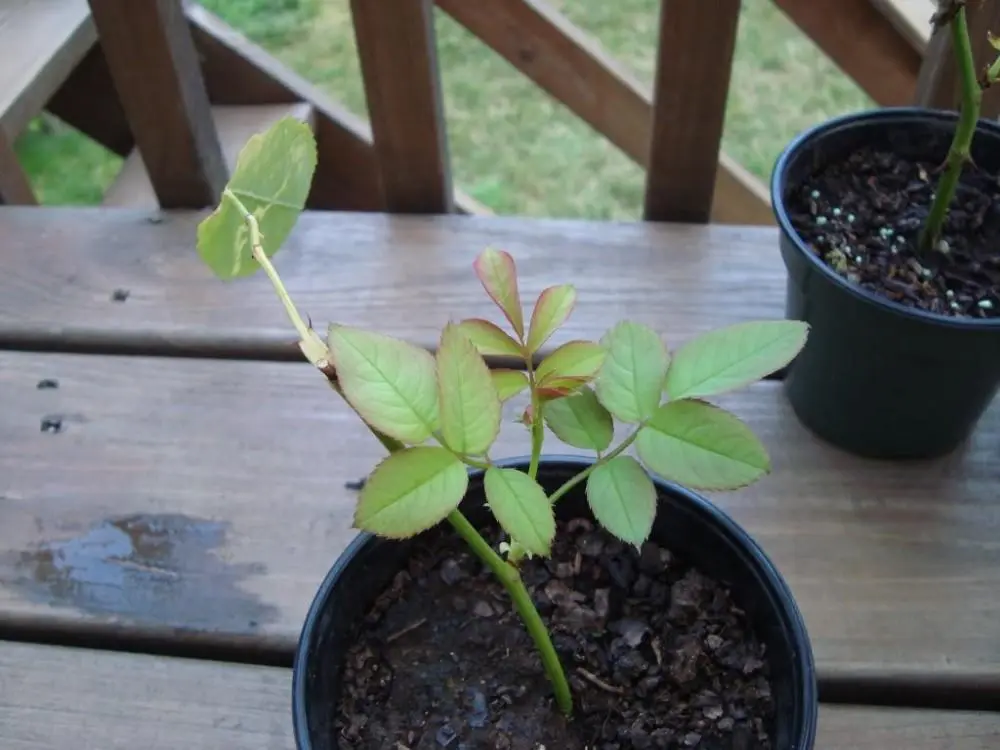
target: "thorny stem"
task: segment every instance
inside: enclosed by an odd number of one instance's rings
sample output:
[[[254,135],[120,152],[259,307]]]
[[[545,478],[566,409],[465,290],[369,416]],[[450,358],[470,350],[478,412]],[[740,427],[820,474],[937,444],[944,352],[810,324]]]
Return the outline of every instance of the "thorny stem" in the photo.
[[[546,628],[517,569],[503,560],[457,508],[449,514],[448,521],[484,564],[495,574],[509,594],[519,615],[537,647],[545,671],[552,685],[557,703],[566,716],[572,715],[572,695],[562,665]],[[240,211],[248,227],[253,256],[266,272],[302,340],[303,350],[312,363],[326,375],[331,386],[340,396],[344,397],[334,370],[327,359],[320,358],[316,349],[309,350],[310,342],[314,342],[327,349],[298,313],[277,272],[263,251],[258,221],[227,187],[222,194]],[[406,449],[404,443],[381,432],[362,419],[364,423],[390,454]],[[459,455],[467,463],[484,469],[489,466]]]
[[[473,551],[491,570],[505,587],[537,648],[547,675],[552,685],[557,703],[564,714],[568,716],[572,713],[572,695],[562,665],[546,628],[517,569],[499,556],[464,516],[457,510],[448,515],[448,520]]]
[[[937,246],[948,209],[953,199],[965,162],[969,160],[971,146],[979,116],[982,97],[982,91],[976,74],[964,4],[963,2],[950,22],[961,82],[962,99],[959,118],[947,158],[946,169],[937,188],[935,197],[919,239],[918,253],[925,258]]]

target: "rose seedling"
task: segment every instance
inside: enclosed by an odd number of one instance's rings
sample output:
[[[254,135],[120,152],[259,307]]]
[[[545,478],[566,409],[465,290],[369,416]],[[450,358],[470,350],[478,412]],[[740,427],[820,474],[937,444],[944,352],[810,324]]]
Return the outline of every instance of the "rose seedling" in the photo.
[[[706,333],[670,352],[657,332],[638,322],[624,321],[612,325],[598,341],[570,339],[543,355],[543,349],[568,320],[578,299],[571,284],[551,286],[539,294],[526,321],[513,256],[493,247],[483,250],[471,265],[480,283],[503,315],[500,323],[475,317],[445,324],[435,353],[377,332],[335,322],[324,339],[302,318],[269,259],[285,241],[304,205],[317,157],[310,128],[288,117],[247,142],[219,207],[198,228],[198,250],[207,265],[222,279],[243,277],[263,268],[298,332],[300,349],[389,451],[361,489],[354,517],[355,527],[392,540],[412,537],[446,520],[503,584],[536,645],[561,710],[572,712],[571,691],[547,630],[522,581],[517,564],[527,555],[549,556],[556,529],[554,506],[570,489],[585,482],[586,497],[597,521],[614,536],[637,547],[649,537],[656,513],[657,494],[650,473],[696,489],[736,489],[756,481],[771,469],[766,449],[738,417],[704,399],[745,386],[786,365],[806,342],[807,325],[792,321],[749,322]],[[502,403],[520,395],[528,402],[520,420],[526,427],[531,459],[528,472],[497,466],[492,450],[502,427]],[[594,452],[593,462],[549,495],[536,478],[547,432],[574,447]],[[508,539],[493,549],[459,509],[468,488],[470,467],[482,471],[487,505]],[[518,369],[489,369],[486,356],[514,358]]]

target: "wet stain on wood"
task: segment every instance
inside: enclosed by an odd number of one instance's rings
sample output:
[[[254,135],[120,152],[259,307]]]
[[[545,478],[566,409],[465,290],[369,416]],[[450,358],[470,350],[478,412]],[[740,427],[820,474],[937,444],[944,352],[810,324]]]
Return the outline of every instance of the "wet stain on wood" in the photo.
[[[240,588],[240,581],[263,572],[261,564],[229,564],[213,552],[224,544],[228,524],[175,514],[155,515],[142,514],[104,520],[75,537],[45,543],[19,554],[15,586],[26,598],[56,606],[72,607],[94,615],[109,615],[137,622],[188,628],[209,627],[214,630],[223,626],[241,632],[275,620],[279,610]]]

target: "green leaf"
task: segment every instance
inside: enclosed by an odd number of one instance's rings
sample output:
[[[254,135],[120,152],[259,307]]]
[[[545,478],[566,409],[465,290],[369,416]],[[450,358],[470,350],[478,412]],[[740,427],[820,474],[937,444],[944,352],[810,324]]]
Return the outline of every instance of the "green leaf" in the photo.
[[[463,463],[447,449],[434,446],[419,446],[405,449],[392,454],[379,464],[367,480],[361,492],[354,519],[355,527],[387,538],[407,538],[434,526],[460,505],[467,490],[469,477]]]
[[[490,372],[495,387],[501,402],[505,402],[522,391],[528,388],[529,384],[526,373],[522,371],[503,369],[497,369]]]
[[[442,435],[445,444],[462,455],[483,455],[499,434],[501,418],[501,403],[488,367],[472,342],[457,325],[450,324],[444,327],[437,355],[438,384]]]
[[[655,516],[657,494],[654,484],[642,466],[633,457],[621,455],[598,467],[588,476],[586,492],[589,504],[597,521],[612,534],[623,541],[638,547],[649,537]]]
[[[515,469],[504,469],[491,466],[484,475],[484,487],[489,507],[505,531],[524,548],[535,555],[548,556],[552,539],[555,534],[555,523],[553,509],[542,487],[525,473]]]
[[[611,414],[601,405],[593,391],[588,387],[583,387],[578,393],[546,403],[543,413],[545,423],[559,439],[572,446],[602,452],[609,446],[613,437],[614,426]]]
[[[459,327],[470,339],[482,355],[487,356],[495,355],[516,357],[520,359],[525,357],[520,345],[503,330],[491,322],[483,319],[468,319],[459,323]]]
[[[694,489],[715,490],[734,489],[751,484],[770,471],[770,461],[765,449],[747,425],[730,412],[702,401],[694,400],[681,400],[666,403],[658,409],[652,419],[640,430],[636,443],[637,451],[644,464],[654,472],[665,478]]]
[[[270,257],[283,245],[305,205],[317,161],[316,143],[310,126],[290,116],[279,120],[266,131],[252,136],[241,151],[228,187],[259,223],[264,253]],[[232,202],[223,198],[214,212],[199,224],[197,232],[197,249],[203,260],[218,277],[228,279],[251,275],[261,267],[253,260],[249,231],[243,216]]]
[[[481,252],[474,263],[474,269],[487,293],[503,312],[517,334],[522,340],[524,335],[523,316],[519,294],[515,262],[509,252],[488,248]]]
[[[618,419],[627,423],[637,423],[650,417],[658,407],[669,362],[669,355],[663,342],[656,332],[644,325],[627,321],[623,321],[607,332],[601,341],[607,351],[607,357],[595,381],[596,393],[603,405]]]
[[[344,396],[367,423],[386,434],[408,443],[423,443],[440,425],[440,412],[434,357],[424,349],[382,334],[333,324],[329,330],[328,345]]]
[[[1000,51],[1000,38],[997,37],[989,30],[986,31],[987,39],[988,43],[995,49]]]
[[[576,289],[571,285],[561,285],[547,288],[539,296],[534,308],[530,324],[527,346],[530,353],[535,353],[568,318],[573,309],[576,299]]]
[[[581,378],[586,380],[592,378],[600,369],[605,360],[606,354],[604,347],[597,343],[579,340],[573,340],[562,345],[548,355],[539,365],[536,371],[536,381],[542,386],[548,381],[565,378]]]
[[[807,337],[808,325],[798,321],[762,321],[736,324],[700,335],[677,349],[667,374],[665,389],[672,399],[705,397],[737,389],[762,378],[788,364],[803,347]]]

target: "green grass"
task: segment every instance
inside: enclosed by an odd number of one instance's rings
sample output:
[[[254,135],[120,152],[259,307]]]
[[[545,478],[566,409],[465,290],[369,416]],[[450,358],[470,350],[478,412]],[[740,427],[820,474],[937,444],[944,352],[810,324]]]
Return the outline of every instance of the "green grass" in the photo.
[[[631,161],[439,10],[436,26],[452,165],[458,186],[500,214],[621,219],[637,219],[642,205],[643,173]],[[765,180],[777,155],[792,136],[811,124],[837,114],[870,106],[872,102],[767,0],[744,0],[726,118],[723,150]],[[366,112],[347,0],[212,0],[204,5],[359,114]],[[102,150],[61,125],[53,134],[30,133],[17,144],[30,175],[47,203],[95,202],[117,167]],[[574,22],[597,38],[607,50],[651,86],[654,66],[658,0],[549,0]]]

